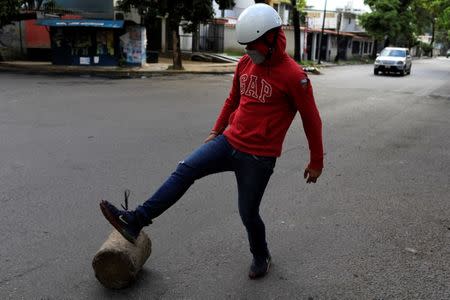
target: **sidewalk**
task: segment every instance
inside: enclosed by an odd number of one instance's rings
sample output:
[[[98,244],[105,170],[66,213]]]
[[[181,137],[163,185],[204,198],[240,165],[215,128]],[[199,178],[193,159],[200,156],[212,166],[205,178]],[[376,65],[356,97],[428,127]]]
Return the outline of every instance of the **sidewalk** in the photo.
[[[30,74],[65,75],[88,75],[118,78],[132,78],[146,76],[157,76],[181,74],[230,74],[234,73],[237,63],[216,63],[182,60],[184,70],[168,70],[172,63],[172,59],[168,58],[159,58],[158,63],[147,64],[142,67],[113,67],[91,66],[69,66],[53,65],[49,62],[15,61],[8,61],[0,62],[0,72],[14,72]]]
[[[32,74],[61,75],[78,76],[88,75],[92,76],[114,78],[132,78],[173,75],[184,74],[233,74],[235,70],[237,63],[219,63],[184,60],[182,62],[184,70],[168,70],[172,63],[172,58],[159,57],[158,63],[151,63],[141,67],[116,67],[94,66],[71,66],[53,65],[49,62],[17,61],[0,61],[0,72],[6,72]],[[327,62],[323,62],[315,67],[304,67],[305,71],[312,74],[320,74],[320,69],[330,67],[340,66],[345,64],[338,64]]]

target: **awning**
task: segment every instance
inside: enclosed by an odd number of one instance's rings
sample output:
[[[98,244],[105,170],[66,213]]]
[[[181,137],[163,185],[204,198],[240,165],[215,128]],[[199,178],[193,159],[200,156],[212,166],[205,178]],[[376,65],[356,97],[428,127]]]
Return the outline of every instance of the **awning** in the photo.
[[[87,27],[110,28],[122,28],[124,24],[124,20],[95,20],[87,19],[73,20],[51,19],[38,19],[36,23],[37,25],[55,27]]]

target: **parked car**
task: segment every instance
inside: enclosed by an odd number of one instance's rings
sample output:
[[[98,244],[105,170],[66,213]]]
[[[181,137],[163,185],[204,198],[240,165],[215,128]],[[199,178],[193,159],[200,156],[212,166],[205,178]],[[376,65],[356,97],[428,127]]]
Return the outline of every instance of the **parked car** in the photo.
[[[409,51],[407,48],[385,47],[377,57],[374,64],[374,73],[376,76],[380,72],[388,73],[393,72],[399,73],[402,75],[410,74],[412,65],[412,59]]]

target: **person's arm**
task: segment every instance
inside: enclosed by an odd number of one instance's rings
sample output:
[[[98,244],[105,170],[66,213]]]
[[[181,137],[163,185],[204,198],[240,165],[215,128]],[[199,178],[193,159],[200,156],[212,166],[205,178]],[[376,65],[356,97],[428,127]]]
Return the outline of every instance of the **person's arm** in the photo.
[[[296,107],[300,114],[305,134],[307,138],[310,151],[310,161],[304,172],[304,176],[307,180],[307,183],[316,182],[317,179],[321,174],[323,167],[323,156],[322,129],[322,124],[319,112],[316,105],[313,94],[313,90],[309,79],[305,73],[301,73],[296,76],[298,82],[292,82],[290,90]]]
[[[229,119],[231,114],[236,110],[239,105],[240,97],[240,92],[239,71],[238,73],[239,67],[239,63],[234,75],[232,87],[229,95],[225,102],[212,130],[209,135],[205,141],[205,143],[213,139],[224,131],[228,125]]]

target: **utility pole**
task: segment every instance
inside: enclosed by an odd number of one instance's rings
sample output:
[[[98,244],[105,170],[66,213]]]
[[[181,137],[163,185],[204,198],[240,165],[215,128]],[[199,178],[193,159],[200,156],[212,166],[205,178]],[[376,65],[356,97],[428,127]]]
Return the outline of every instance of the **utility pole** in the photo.
[[[303,60],[307,60],[308,58],[308,45],[307,40],[308,42],[307,35],[309,34],[308,31],[309,19],[307,15],[305,17],[305,21],[304,38],[304,43],[303,56]],[[312,45],[311,48],[312,50]]]
[[[322,42],[322,38],[324,34],[324,30],[326,14],[327,0],[325,0],[323,16],[323,19],[322,28],[319,40],[319,51],[318,64],[321,64]]]
[[[339,58],[340,42],[340,31],[342,15],[343,14],[342,12],[338,12],[337,25],[337,53],[335,58],[335,62],[338,62],[340,57]]]

